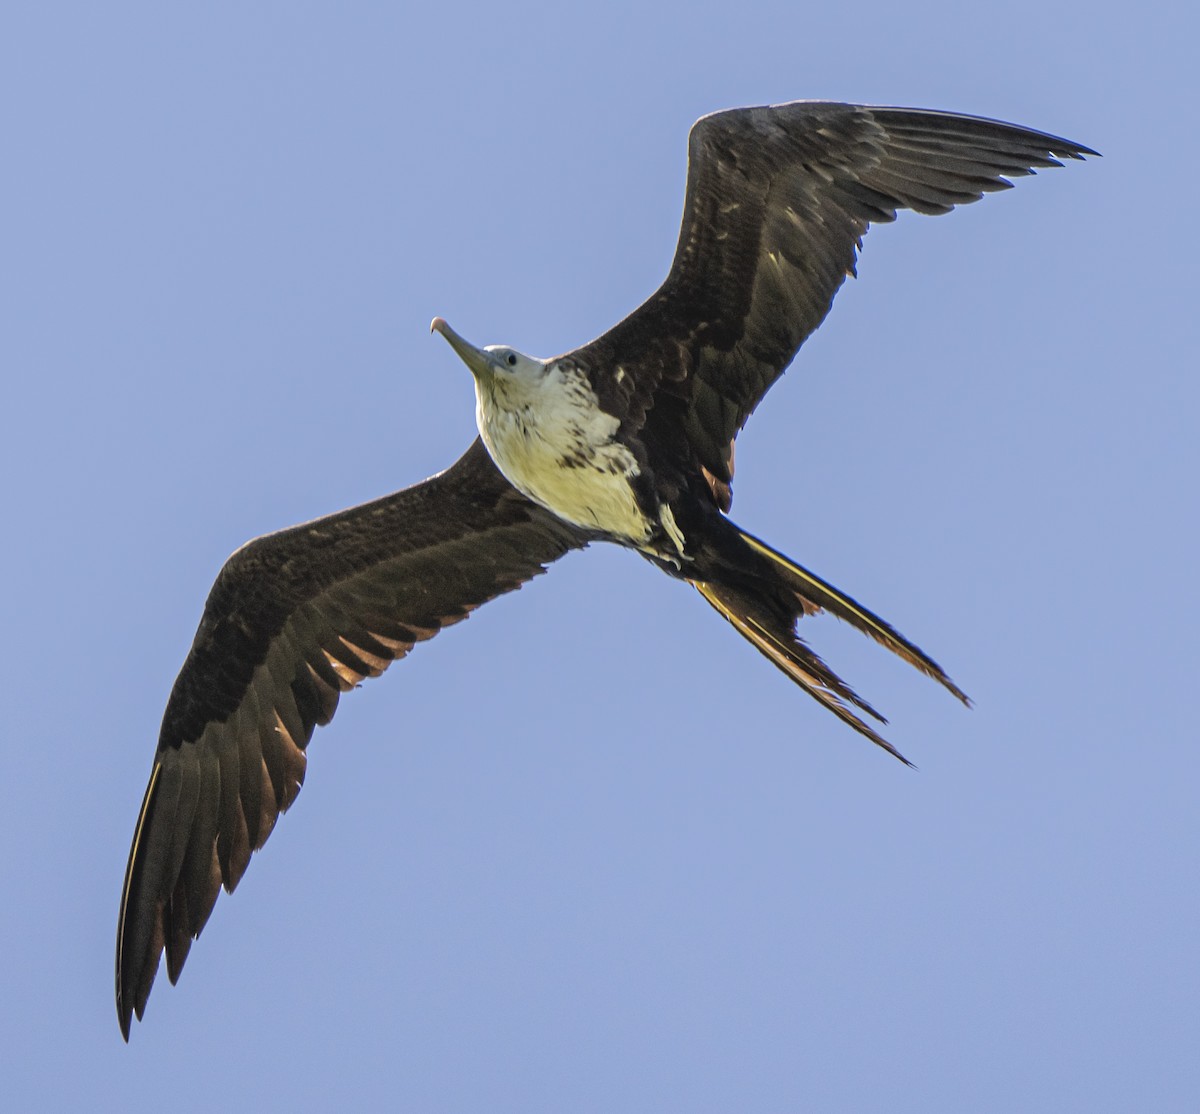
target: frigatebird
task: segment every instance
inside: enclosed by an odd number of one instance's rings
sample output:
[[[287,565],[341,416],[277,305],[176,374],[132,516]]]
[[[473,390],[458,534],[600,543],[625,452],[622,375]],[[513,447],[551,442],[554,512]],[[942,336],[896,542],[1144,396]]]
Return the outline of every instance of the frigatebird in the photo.
[[[474,374],[480,436],[447,471],[385,498],[252,541],[230,556],[210,592],[194,642],[170,695],[128,863],[119,913],[115,1001],[126,1040],[134,1012],[141,1019],[163,950],[173,984],[222,887],[231,892],[302,784],[310,736],[333,717],[340,696],[490,599],[517,588],[569,551],[603,539],[634,549],[671,576],[687,581],[773,664],[858,732],[905,760],[863,717],[884,720],[797,636],[798,620],[824,610],[853,625],[967,701],[939,665],[870,610],[729,520],[736,437],[761,399],[825,317],[871,223],[892,221],[900,208],[937,215],[1011,185],[1007,179],[1096,153],[1074,142],[1006,123],[939,111],[800,102],[717,112],[698,121],[690,132],[685,203],[677,251],[665,282],[643,305],[601,337],[560,357],[541,361],[504,346],[474,347],[437,317],[433,322]]]

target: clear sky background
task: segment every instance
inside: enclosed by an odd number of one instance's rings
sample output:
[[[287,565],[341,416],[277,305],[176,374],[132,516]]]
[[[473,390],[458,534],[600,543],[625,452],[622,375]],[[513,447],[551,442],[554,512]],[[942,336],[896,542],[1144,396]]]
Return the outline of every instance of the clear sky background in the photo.
[[[719,4],[143,4],[7,4],[0,18],[0,364],[4,385],[3,676],[7,679],[0,842],[3,1092],[12,1109],[392,1109],[422,1111],[1186,1111],[1200,1094],[1197,860],[1197,297],[1195,16],[1166,5],[740,2]],[[753,652],[694,593],[612,546],[573,556],[351,695],[311,744],[307,786],[232,898],[223,896],[176,989],[161,977],[127,1048],[112,1006],[113,941],[122,873],[166,698],[220,563],[247,538],[384,494],[447,466],[474,436],[471,377],[427,323],[441,313],[466,336],[549,356],[601,333],[658,285],[675,247],[691,121],[717,108],[803,97],[948,108],[1023,122],[1099,148],[1105,158],[1046,173],[943,219],[909,217],[869,233],[859,274],[740,440],[735,518],[880,612],[944,664],[978,703],[970,713],[902,662],[830,619],[804,625],[817,649],[892,720],[890,737],[921,769],[909,771],[824,713]]]

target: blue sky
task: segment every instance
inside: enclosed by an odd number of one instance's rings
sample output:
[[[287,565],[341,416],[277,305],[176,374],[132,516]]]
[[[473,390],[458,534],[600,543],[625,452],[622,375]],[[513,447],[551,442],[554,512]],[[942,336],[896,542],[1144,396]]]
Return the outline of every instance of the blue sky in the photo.
[[[4,671],[11,696],[4,733],[0,937],[7,960],[0,1015],[7,1092],[23,1110],[115,1102],[128,1109],[207,1110],[218,1095],[246,1108],[454,1111],[954,1111],[1192,1109],[1197,1071],[1195,617],[1197,447],[1194,15],[1079,4],[766,4],[731,5],[427,5],[10,5],[0,17],[5,415]],[[449,464],[474,435],[470,377],[427,323],[441,313],[465,336],[549,356],[601,333],[653,289],[667,269],[679,220],[687,127],[716,108],[805,97],[916,105],[998,116],[1071,137],[1105,153],[938,220],[909,216],[869,234],[859,275],[740,439],[735,518],[884,615],[946,666],[977,703],[971,713],[875,645],[825,619],[804,633],[893,722],[889,736],[921,769],[907,771],[802,697],[692,594],[628,553],[597,547],[451,630],[351,698],[312,743],[306,788],[232,898],[223,896],[176,989],[161,978],[126,1048],[112,1006],[112,950],[121,877],[167,694],[221,561],[247,538],[395,490]]]

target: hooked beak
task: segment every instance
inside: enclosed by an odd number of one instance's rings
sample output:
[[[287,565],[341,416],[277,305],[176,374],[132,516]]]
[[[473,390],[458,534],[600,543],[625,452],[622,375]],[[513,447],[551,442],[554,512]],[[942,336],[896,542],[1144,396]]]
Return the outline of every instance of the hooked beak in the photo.
[[[431,323],[430,332],[440,332],[456,353],[477,378],[493,373],[492,359],[488,353],[475,347],[454,331],[442,317],[435,317]]]

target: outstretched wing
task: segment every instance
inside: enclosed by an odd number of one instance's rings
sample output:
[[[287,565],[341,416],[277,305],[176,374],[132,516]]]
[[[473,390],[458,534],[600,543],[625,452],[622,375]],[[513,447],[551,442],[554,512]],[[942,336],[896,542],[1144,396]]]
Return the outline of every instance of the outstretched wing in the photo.
[[[602,337],[571,354],[587,370],[603,407],[621,418],[625,432],[636,432],[659,405],[665,431],[682,420],[691,449],[703,467],[726,484],[731,478],[732,441],[760,400],[823,319],[845,277],[855,272],[856,252],[869,223],[894,220],[898,208],[936,215],[1011,185],[1006,179],[1096,153],[1070,141],[1001,122],[945,112],[810,102],[722,111],[699,119],[690,132],[687,188],[680,237],[670,274],[649,300]]]
[[[132,845],[121,902],[116,953],[116,1000],[121,1029],[127,1040],[133,1012],[141,1018],[164,947],[170,980],[176,982],[192,941],[202,930],[222,885],[231,892],[303,782],[306,746],[316,726],[330,722],[340,695],[481,604],[520,585],[570,550],[587,544],[588,536],[534,504],[507,484],[477,439],[455,466],[424,482],[374,502],[255,540],[236,552],[223,567],[208,599],[197,635],[169,698],[153,768]]]

